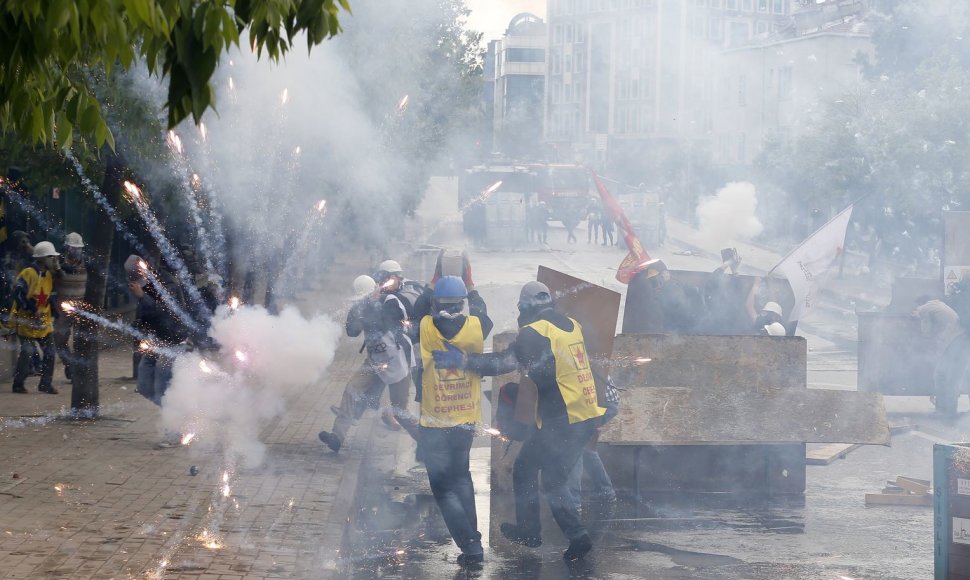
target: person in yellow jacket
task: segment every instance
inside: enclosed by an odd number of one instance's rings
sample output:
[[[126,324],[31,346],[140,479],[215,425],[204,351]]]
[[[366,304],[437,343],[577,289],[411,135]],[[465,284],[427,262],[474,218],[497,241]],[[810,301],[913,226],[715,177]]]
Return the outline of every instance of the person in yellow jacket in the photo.
[[[51,394],[59,394],[52,384],[55,350],[53,338],[53,318],[55,314],[52,308],[53,280],[53,272],[58,268],[57,253],[52,243],[45,241],[35,245],[33,249],[33,263],[21,270],[14,283],[13,302],[11,313],[11,325],[15,327],[20,345],[13,383],[13,393],[27,393],[24,383],[32,367],[32,360],[38,349],[42,352],[43,359],[39,391]]]
[[[549,288],[537,281],[523,285],[519,299],[519,333],[507,350],[500,353],[478,354],[461,350],[450,345],[433,353],[437,369],[466,369],[480,375],[496,376],[521,369],[537,386],[537,426],[525,440],[513,466],[513,483],[517,523],[501,523],[500,531],[510,541],[531,547],[541,546],[538,480],[541,471],[543,485],[554,519],[570,543],[563,555],[567,562],[583,558],[592,546],[587,530],[582,523],[568,487],[569,475],[607,410],[598,403],[593,374],[580,323],[556,311]]]
[[[481,353],[492,324],[485,311],[484,301],[475,293],[476,305],[470,308],[471,315],[464,315],[464,304],[469,295],[462,279],[456,276],[445,276],[436,281],[433,292],[431,314],[423,317],[419,326],[421,361],[420,376],[421,402],[418,443],[420,455],[426,466],[431,489],[450,533],[462,552],[457,562],[464,566],[480,564],[484,558],[475,505],[474,490],[469,465],[470,451],[477,426],[482,421],[480,376],[473,372],[438,367],[432,353],[450,346],[468,353]]]

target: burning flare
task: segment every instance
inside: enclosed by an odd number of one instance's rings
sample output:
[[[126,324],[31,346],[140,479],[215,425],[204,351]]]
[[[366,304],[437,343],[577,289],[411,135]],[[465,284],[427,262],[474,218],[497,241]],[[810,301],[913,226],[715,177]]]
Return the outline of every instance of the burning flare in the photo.
[[[131,182],[126,180],[123,184],[123,187],[136,203],[142,201],[142,192],[136,185]]]
[[[199,363],[199,367],[202,372],[208,374],[212,374],[213,370],[207,363],[207,361],[203,360],[202,359]]]
[[[207,129],[204,123],[200,122],[199,127],[202,140],[204,143],[207,139]]]
[[[234,311],[238,309],[240,306],[240,299],[236,296],[232,296],[229,301],[229,308]]]
[[[170,146],[176,153],[181,154],[183,150],[182,145],[181,138],[172,130],[168,130],[168,141]]]
[[[398,104],[397,108],[398,112],[403,113],[407,108],[409,100],[409,94],[405,94],[401,99]]]
[[[139,342],[139,350],[143,351],[147,351],[151,349],[151,345],[148,341],[144,341],[144,340]]]
[[[61,304],[61,308],[64,312],[69,313],[73,312],[75,310],[75,306],[72,302],[66,301]]]
[[[182,436],[180,441],[181,445],[186,446],[190,444],[194,439],[197,435],[194,433],[187,433]]]
[[[234,354],[235,354],[235,357],[239,362],[244,363],[248,360],[248,357],[246,353],[240,350],[236,350]]]
[[[285,106],[287,104],[288,98],[288,89],[286,88],[285,87],[281,95],[281,105]]]
[[[316,210],[322,214],[325,214],[326,212],[327,201],[324,199],[325,200],[320,200],[315,206]]]

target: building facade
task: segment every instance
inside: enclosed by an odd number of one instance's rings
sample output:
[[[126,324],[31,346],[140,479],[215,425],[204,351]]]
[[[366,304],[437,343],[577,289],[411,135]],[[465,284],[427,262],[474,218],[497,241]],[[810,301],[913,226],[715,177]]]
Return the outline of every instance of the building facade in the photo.
[[[541,18],[529,13],[520,13],[513,18],[502,38],[489,43],[486,61],[486,82],[492,86],[486,88],[486,94],[490,92],[493,145],[492,150],[514,159],[534,159],[542,155],[542,107],[545,84],[547,39],[546,24]]]

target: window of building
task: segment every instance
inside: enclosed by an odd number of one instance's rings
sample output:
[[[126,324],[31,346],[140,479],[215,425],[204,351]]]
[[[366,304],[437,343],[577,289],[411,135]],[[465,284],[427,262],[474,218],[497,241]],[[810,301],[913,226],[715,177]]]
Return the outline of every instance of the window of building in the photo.
[[[792,90],[792,66],[786,66],[779,69],[778,82],[778,95],[779,99],[784,99],[790,97]]]
[[[552,74],[561,74],[561,60],[560,56],[557,52],[551,53],[552,67]]]
[[[695,36],[700,38],[704,38],[706,32],[705,28],[706,24],[706,20],[705,16],[701,15],[696,15],[691,17],[691,33]]]
[[[708,27],[709,38],[714,41],[721,41],[723,38],[723,20],[720,18],[712,18],[709,22],[709,29]]]
[[[698,8],[702,8],[706,7],[706,0],[695,0],[695,6]]]
[[[783,0],[773,0],[773,12],[776,14],[784,14],[785,9]]]
[[[505,50],[505,62],[544,62],[545,58],[545,50],[537,48],[509,48]]]
[[[743,0],[742,7],[743,5],[743,10],[746,12],[752,12],[753,10],[753,0]]]
[[[584,52],[576,52],[574,59],[574,72],[579,73],[584,72],[585,56]]]
[[[635,100],[640,98],[640,83],[638,79],[632,79],[630,82],[630,98]]]
[[[584,23],[580,23],[576,25],[575,34],[575,43],[584,43],[586,34],[585,33],[585,27]]]
[[[562,84],[558,82],[553,83],[552,98],[552,103],[556,104],[560,103],[562,99]]]
[[[747,80],[745,75],[741,74],[738,79],[738,92],[737,103],[739,107],[746,107]]]
[[[710,0],[711,2],[711,7],[716,9],[720,9],[722,5],[722,0]]]
[[[756,33],[760,35],[767,33],[768,29],[768,24],[764,21],[758,21],[756,24]]]
[[[737,10],[738,8],[738,0],[725,0],[725,9],[728,10]]]
[[[741,133],[738,138],[737,151],[737,161],[744,163],[746,160],[746,135],[743,133]]]
[[[569,73],[573,72],[572,63],[572,55],[568,54],[564,56],[564,72]]]
[[[553,27],[552,44],[557,45],[562,43],[562,25],[558,24]]]
[[[730,30],[729,42],[730,46],[740,46],[747,42],[749,38],[749,26],[747,22],[731,22],[729,30]]]
[[[576,0],[566,0],[566,5],[565,12],[567,15],[572,14],[575,12],[576,4]]]
[[[767,12],[768,10],[768,0],[758,0],[758,11],[761,12]]]
[[[562,0],[550,0],[550,15],[557,15],[561,14],[562,10]]]
[[[563,87],[563,103],[573,103],[572,96],[572,83],[565,83]]]
[[[617,96],[618,100],[625,100],[629,98],[629,80],[622,78],[617,81]]]

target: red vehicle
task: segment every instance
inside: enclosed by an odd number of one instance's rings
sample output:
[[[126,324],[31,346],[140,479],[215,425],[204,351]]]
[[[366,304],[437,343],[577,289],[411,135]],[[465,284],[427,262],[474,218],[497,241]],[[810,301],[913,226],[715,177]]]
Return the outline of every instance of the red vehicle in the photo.
[[[459,206],[464,211],[478,200],[488,204],[488,198],[498,192],[522,193],[531,202],[545,202],[554,220],[572,217],[577,221],[581,220],[590,195],[590,178],[588,169],[582,166],[566,164],[531,164],[498,163],[472,167],[464,172],[459,182]],[[494,185],[501,181],[500,185],[493,189]]]

